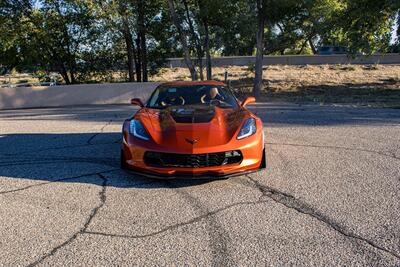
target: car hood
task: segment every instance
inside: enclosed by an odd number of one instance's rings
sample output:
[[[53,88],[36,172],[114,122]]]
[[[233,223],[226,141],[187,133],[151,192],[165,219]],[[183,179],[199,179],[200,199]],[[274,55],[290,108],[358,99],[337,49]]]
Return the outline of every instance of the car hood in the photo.
[[[135,118],[141,120],[143,124],[148,131],[154,141],[161,147],[178,148],[182,150],[211,146],[223,145],[229,143],[241,125],[244,118],[249,112],[243,109],[224,109],[212,106],[186,106],[184,107],[170,107],[162,110],[154,109],[144,108],[137,113]]]

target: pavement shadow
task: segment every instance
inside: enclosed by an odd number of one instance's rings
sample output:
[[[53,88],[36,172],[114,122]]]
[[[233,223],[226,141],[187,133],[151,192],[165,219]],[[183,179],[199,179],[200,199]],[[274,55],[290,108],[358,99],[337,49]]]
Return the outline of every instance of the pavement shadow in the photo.
[[[396,125],[400,124],[400,109],[392,109],[388,108],[382,109],[362,107],[356,107],[344,105],[328,105],[302,104],[272,103],[257,103],[249,108],[251,111],[261,118],[266,128],[270,125],[291,126],[319,126],[362,125],[369,125],[392,124]]]
[[[160,188],[189,187],[214,181],[210,179],[176,179],[170,180],[154,179],[120,170],[120,161],[121,133],[69,133],[67,134],[12,134],[0,135],[0,194],[9,186],[9,182],[18,184],[19,189],[20,179],[42,182],[84,183],[102,185],[102,177],[107,178],[107,186],[121,188],[136,188],[147,189]],[[15,190],[11,188],[4,191]],[[23,188],[25,183],[21,182]]]
[[[14,178],[36,181],[50,181],[102,184],[98,174],[110,175],[107,185],[118,187],[133,187],[146,189],[172,187],[169,181],[153,180],[140,176],[126,173],[119,168],[121,134],[117,132],[100,132],[96,133],[65,133],[61,134],[51,133],[30,133],[0,134],[0,191],[4,186],[8,186],[8,180]],[[400,110],[392,109],[381,109],[304,105],[265,103],[257,103],[248,107],[264,121],[264,127],[306,127],[340,125],[400,125]],[[9,122],[16,123],[25,131],[30,131],[23,126],[24,121],[31,121],[38,120],[38,126],[48,127],[46,123],[39,122],[51,120],[78,124],[82,121],[91,121],[117,124],[119,129],[124,119],[132,115],[135,111],[132,106],[124,105],[101,105],[103,106],[70,107],[54,109],[0,111],[0,123],[5,125]],[[175,186],[187,187],[210,182],[210,180],[176,180]],[[18,183],[15,179],[14,184]]]
[[[255,104],[246,107],[261,118],[265,125],[274,124],[300,126],[326,126],[360,124],[379,124],[383,123],[400,124],[400,109],[396,109],[386,108],[382,109],[344,105],[325,105],[305,103],[263,102],[258,102]],[[0,120],[5,122],[10,121],[52,121],[52,120],[69,122],[93,122],[110,123],[116,125],[121,125],[126,118],[132,117],[137,110],[137,108],[130,105],[93,105],[91,106],[81,106],[43,109],[11,110],[6,110],[0,111]]]
[[[23,121],[27,120],[32,121],[51,121],[55,120],[70,121],[104,122],[113,121],[121,121],[134,115],[138,108],[135,106],[124,104],[103,104],[101,105],[85,105],[69,106],[54,108],[36,108],[24,109],[0,110],[0,120]]]

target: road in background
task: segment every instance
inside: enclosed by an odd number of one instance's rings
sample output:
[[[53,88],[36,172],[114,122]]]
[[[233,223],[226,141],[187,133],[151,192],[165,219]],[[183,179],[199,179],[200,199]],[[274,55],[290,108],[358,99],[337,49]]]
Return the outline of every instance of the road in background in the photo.
[[[132,106],[119,105],[0,111],[0,265],[8,266],[39,265],[172,265],[255,266],[400,266],[400,203],[400,110],[277,104],[257,104],[251,107],[263,120],[266,139],[268,169],[259,173],[218,181],[158,181],[128,174],[119,169],[120,133],[123,120],[134,113]]]

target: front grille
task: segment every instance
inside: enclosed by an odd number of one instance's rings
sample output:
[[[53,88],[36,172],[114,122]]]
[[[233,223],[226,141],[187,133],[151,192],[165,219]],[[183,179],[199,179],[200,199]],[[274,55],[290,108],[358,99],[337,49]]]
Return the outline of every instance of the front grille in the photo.
[[[199,154],[177,154],[169,153],[151,152],[149,151],[145,153],[144,158],[145,164],[158,167],[167,167],[190,168],[199,168],[221,166],[232,164],[240,163],[243,159],[242,155],[240,151],[232,151],[215,153]]]

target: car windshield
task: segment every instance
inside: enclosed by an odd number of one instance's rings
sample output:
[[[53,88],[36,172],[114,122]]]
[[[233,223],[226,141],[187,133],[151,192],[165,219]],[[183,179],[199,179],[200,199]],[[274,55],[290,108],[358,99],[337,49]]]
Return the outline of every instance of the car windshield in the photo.
[[[147,104],[148,108],[162,109],[171,106],[201,105],[213,105],[222,108],[237,108],[238,104],[236,99],[230,90],[222,86],[208,85],[175,86],[169,86],[161,85],[152,94]]]

